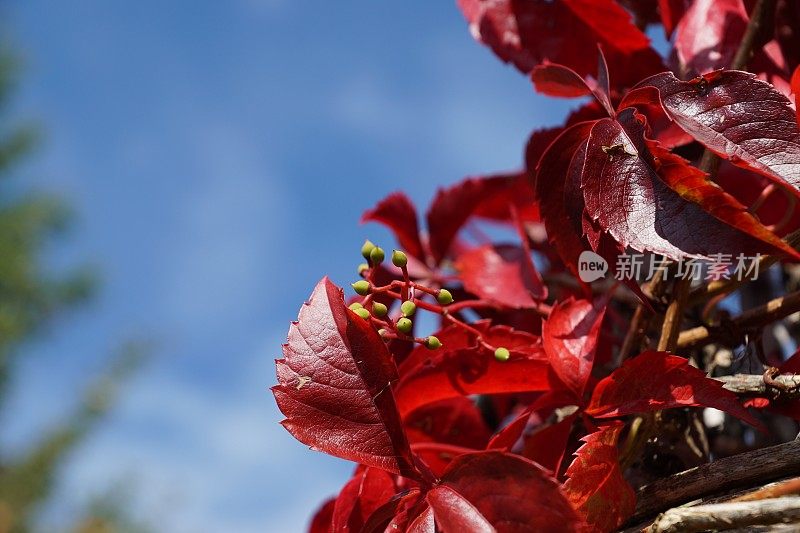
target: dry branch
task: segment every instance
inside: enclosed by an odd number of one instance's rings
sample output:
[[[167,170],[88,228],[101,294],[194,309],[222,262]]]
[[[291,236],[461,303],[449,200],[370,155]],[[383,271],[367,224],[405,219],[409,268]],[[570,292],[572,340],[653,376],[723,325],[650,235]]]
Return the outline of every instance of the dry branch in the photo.
[[[703,531],[755,525],[767,525],[779,523],[787,523],[800,520],[800,497],[785,497],[757,501],[714,504],[672,509],[660,515],[652,525],[647,529],[647,533],[669,533],[680,532],[687,533]]]
[[[730,376],[715,377],[715,379],[723,383],[724,388],[731,391],[740,396],[747,397],[760,397],[788,399],[795,399],[800,398],[800,375],[796,374],[783,374],[772,379],[779,384],[779,388],[769,386],[766,384],[762,375],[740,374]]]
[[[762,483],[790,475],[800,474],[800,441],[794,441],[774,446],[760,449],[717,460],[656,481],[641,488],[638,493],[636,510],[629,523],[634,523],[675,506],[705,496],[749,484]]]

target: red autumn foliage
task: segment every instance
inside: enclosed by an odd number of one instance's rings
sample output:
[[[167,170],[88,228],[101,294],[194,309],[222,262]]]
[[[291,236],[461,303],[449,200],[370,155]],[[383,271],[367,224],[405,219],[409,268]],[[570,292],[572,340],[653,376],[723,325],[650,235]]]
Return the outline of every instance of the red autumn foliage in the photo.
[[[721,371],[716,349],[726,347],[756,354],[758,364],[781,364],[780,354],[766,353],[763,341],[780,315],[756,322],[745,330],[719,306],[720,298],[690,299],[671,268],[662,277],[626,276],[625,258],[637,251],[651,262],[659,256],[674,262],[769,255],[788,273],[800,255],[783,237],[799,228],[795,206],[800,195],[800,117],[793,102],[800,90],[800,11],[789,0],[777,0],[772,11],[751,0],[457,0],[474,37],[531,79],[534,90],[551,97],[584,99],[560,126],[533,132],[524,148],[524,168],[514,172],[467,179],[437,191],[421,225],[417,209],[403,192],[395,192],[364,213],[361,222],[378,222],[392,230],[403,253],[390,256],[367,242],[362,252],[367,260],[349,307],[341,289],[323,277],[293,324],[277,366],[278,383],[272,390],[288,431],[310,448],[357,463],[353,478],[315,514],[309,531],[426,532],[614,531],[634,515],[639,486],[695,464],[664,467],[655,459],[673,453],[663,419],[684,417],[702,426],[700,411],[710,408],[726,412],[725,425],[763,445],[775,441],[769,430],[780,416],[800,418],[800,402],[767,395],[743,401],[709,373]],[[475,228],[488,221],[512,231],[513,239],[495,243]],[[672,38],[669,50],[655,50],[644,30],[655,25]],[[702,293],[708,281],[729,279],[734,262],[696,281],[693,294]],[[710,350],[668,334],[671,326],[691,336],[704,329]],[[426,312],[438,317],[438,330],[423,336],[416,316]],[[730,436],[723,447],[705,439],[704,459],[731,451]],[[683,311],[672,324],[662,316],[669,302]],[[794,373],[800,368],[795,354],[779,370]],[[653,441],[640,427],[655,424]],[[640,314],[650,321],[631,326]]]

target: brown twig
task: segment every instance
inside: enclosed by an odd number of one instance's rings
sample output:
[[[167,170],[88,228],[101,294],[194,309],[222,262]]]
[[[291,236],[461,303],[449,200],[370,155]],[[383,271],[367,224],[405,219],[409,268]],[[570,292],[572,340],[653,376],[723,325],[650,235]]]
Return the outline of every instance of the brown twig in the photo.
[[[634,523],[677,505],[739,486],[768,481],[791,475],[800,474],[800,441],[793,441],[775,446],[763,448],[721,459],[656,481],[638,490],[636,510],[630,521]]]
[[[754,501],[792,495],[800,494],[800,477],[793,478],[777,482],[728,500],[730,502]]]
[[[768,13],[774,9],[776,0],[758,0],[751,13],[747,28],[740,44],[730,66],[734,70],[741,70],[745,68],[751,57],[754,50],[755,40],[764,23]]]
[[[762,375],[750,374],[736,374],[736,375],[716,377],[714,379],[723,383],[724,388],[742,397],[760,397],[787,400],[800,398],[800,375],[794,374],[786,374],[773,377],[768,382]]]
[[[787,295],[776,298],[762,305],[746,311],[731,320],[729,325],[734,331],[759,328],[786,317],[800,310],[800,290]],[[716,341],[725,340],[727,328],[699,326],[680,332],[677,341],[677,347],[683,349],[698,347]]]
[[[758,501],[722,503],[672,509],[659,516],[656,520],[646,531],[650,533],[690,533],[711,530],[727,530],[739,527],[774,524],[792,522],[800,520],[800,497],[785,497]]]

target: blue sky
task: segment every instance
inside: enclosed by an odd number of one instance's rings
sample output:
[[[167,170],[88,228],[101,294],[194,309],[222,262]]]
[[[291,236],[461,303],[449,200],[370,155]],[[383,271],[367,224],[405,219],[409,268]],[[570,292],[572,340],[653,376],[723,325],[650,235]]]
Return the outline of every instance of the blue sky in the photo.
[[[26,65],[13,110],[16,117],[39,122],[47,135],[39,153],[19,170],[16,183],[64,195],[79,215],[70,239],[52,250],[48,260],[53,268],[90,262],[102,273],[103,287],[93,304],[56,322],[45,337],[29,346],[5,421],[4,442],[20,451],[42,429],[67,414],[77,395],[121,340],[141,335],[157,342],[155,356],[127,385],[115,411],[71,457],[60,478],[56,501],[43,515],[44,524],[57,526],[98,493],[120,484],[130,486],[132,510],[164,531],[301,531],[315,506],[345,482],[353,465],[306,449],[279,426],[280,415],[268,390],[288,325],[319,278],[328,273],[339,285],[352,281],[364,237],[392,246],[382,228],[358,225],[361,212],[390,191],[402,189],[424,206],[437,188],[470,175],[519,167],[526,136],[534,127],[556,123],[570,104],[535,96],[527,80],[473,41],[454,2],[312,2],[304,0],[262,0],[139,2],[11,0],[2,6],[7,34]]]

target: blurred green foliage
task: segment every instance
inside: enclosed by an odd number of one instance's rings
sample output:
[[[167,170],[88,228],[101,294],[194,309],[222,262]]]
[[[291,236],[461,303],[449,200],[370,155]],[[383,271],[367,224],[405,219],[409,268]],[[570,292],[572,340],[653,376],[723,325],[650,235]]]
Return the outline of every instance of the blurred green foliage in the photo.
[[[7,182],[16,165],[30,153],[38,138],[36,129],[29,126],[4,128],[0,119],[0,407],[4,407],[17,360],[25,355],[25,343],[61,312],[87,300],[96,285],[87,270],[53,274],[43,268],[42,253],[45,246],[67,228],[71,215],[62,202],[50,196],[34,193],[21,194]],[[43,435],[23,452],[12,454],[0,448],[0,533],[33,531],[36,512],[51,494],[59,466],[112,404],[118,384],[138,365],[145,350],[139,345],[132,344],[124,347],[113,360],[107,373],[85,391],[73,414]],[[92,505],[78,523],[62,529],[84,532],[141,531],[126,515],[123,505],[100,499],[97,505]],[[14,55],[0,47],[0,107],[6,107],[19,70]],[[5,416],[20,416],[20,413],[4,413]]]

